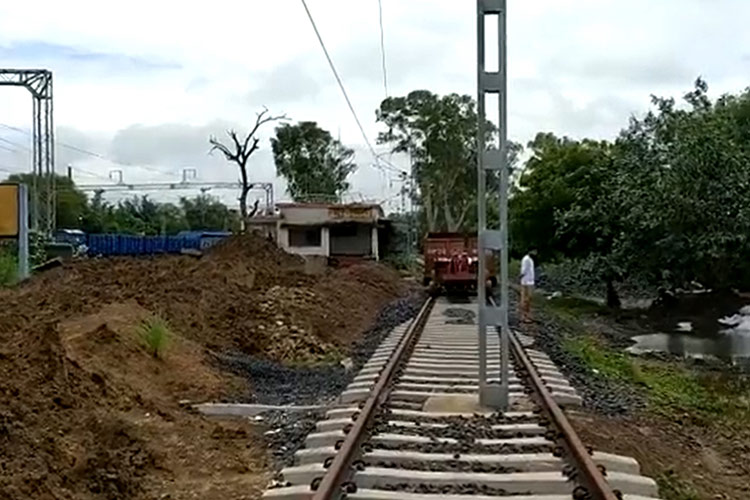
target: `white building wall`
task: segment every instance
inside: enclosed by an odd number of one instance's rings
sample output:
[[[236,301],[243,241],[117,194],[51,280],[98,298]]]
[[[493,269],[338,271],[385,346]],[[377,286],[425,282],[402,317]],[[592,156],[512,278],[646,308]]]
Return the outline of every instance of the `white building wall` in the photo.
[[[309,225],[326,223],[329,219],[328,209],[324,207],[284,207],[280,210],[285,223],[291,225]]]
[[[288,229],[279,225],[277,229],[277,243],[279,246],[281,248],[288,252],[289,252],[289,240]]]
[[[320,228],[321,232],[321,246],[304,246],[300,247],[296,246],[291,246],[289,240],[289,231],[288,227],[280,226],[278,230],[278,245],[287,252],[304,256],[321,256],[330,257],[330,233],[327,227]]]
[[[323,248],[323,253],[326,257],[330,257],[330,231],[328,227],[323,227],[322,230],[321,241]]]
[[[378,229],[376,226],[372,226],[372,234],[371,238],[372,246],[372,255],[376,261],[379,261],[379,250]]]

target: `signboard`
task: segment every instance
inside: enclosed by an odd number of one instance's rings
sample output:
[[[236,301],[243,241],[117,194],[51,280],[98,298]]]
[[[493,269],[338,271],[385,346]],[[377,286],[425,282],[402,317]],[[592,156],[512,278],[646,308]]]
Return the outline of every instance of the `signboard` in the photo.
[[[328,209],[330,219],[337,220],[359,220],[366,221],[375,219],[373,212],[373,208],[369,206],[330,206]]]
[[[0,184],[0,238],[16,238],[18,242],[18,276],[21,281],[29,276],[29,238],[28,215],[28,190],[25,184],[8,184]]]
[[[19,232],[19,186],[16,184],[0,184],[0,237],[9,237],[14,238],[18,236]]]

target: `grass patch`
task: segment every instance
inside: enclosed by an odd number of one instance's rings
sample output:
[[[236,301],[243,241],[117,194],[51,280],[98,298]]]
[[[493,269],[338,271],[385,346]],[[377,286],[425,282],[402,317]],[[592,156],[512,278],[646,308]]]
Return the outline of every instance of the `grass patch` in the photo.
[[[582,315],[609,315],[613,311],[605,305],[594,301],[583,298],[568,296],[548,298],[547,303],[552,310],[558,314],[562,314],[575,317]]]
[[[610,349],[606,346],[602,340],[589,336],[580,336],[566,339],[564,345],[567,351],[578,356],[588,367],[597,373],[605,377],[617,379],[625,381],[635,381],[637,377],[635,366],[630,358],[627,354]]]
[[[678,363],[646,360],[635,358],[623,352],[608,347],[603,340],[590,336],[583,335],[565,340],[565,349],[577,356],[594,372],[606,378],[618,380],[642,388],[647,398],[650,411],[672,418],[687,416],[696,424],[708,424],[719,421],[725,424],[742,424],[750,419],[750,383],[745,376],[694,372]]]
[[[657,476],[656,480],[659,490],[660,496],[665,500],[701,500],[700,496],[692,484],[680,478],[672,471],[667,471]]]
[[[153,316],[144,320],[138,328],[138,333],[142,340],[147,351],[155,358],[163,358],[165,352],[170,340],[171,334],[168,322],[159,316]]]
[[[0,287],[5,287],[14,285],[17,281],[18,277],[18,262],[16,256],[9,252],[0,250]]]

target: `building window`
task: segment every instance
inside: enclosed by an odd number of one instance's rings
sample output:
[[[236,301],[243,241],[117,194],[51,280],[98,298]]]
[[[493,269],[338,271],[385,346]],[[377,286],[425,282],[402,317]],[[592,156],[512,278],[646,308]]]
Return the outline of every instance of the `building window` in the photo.
[[[288,229],[289,241],[289,247],[321,247],[321,227],[291,227]]]

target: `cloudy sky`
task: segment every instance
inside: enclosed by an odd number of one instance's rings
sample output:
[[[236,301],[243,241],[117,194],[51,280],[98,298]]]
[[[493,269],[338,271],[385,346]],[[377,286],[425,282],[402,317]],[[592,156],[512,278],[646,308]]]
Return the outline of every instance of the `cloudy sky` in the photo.
[[[274,114],[286,113],[293,120],[315,120],[356,150],[359,169],[352,179],[352,198],[386,201],[390,209],[398,209],[397,176],[377,169],[328,67],[300,0],[214,0],[210,2],[182,2],[163,0],[38,0],[31,2],[0,0],[0,68],[50,68],[54,73],[58,171],[71,164],[79,184],[107,183],[111,170],[122,170],[126,182],[179,181],[185,168],[195,168],[201,181],[233,181],[237,172],[219,156],[208,156],[207,136],[222,135],[227,128],[247,129],[264,105]],[[524,144],[540,129],[576,137],[613,138],[631,114],[645,111],[651,94],[680,96],[700,74],[708,81],[712,95],[740,91],[750,85],[750,0],[508,0],[509,137]],[[389,94],[398,96],[423,87],[438,93],[476,93],[476,3],[472,0],[382,0]],[[371,143],[379,130],[374,113],[385,93],[381,66],[377,0],[307,0]],[[27,171],[31,101],[25,89],[2,87],[0,91],[0,178],[9,171]],[[264,129],[261,150],[251,159],[253,181],[275,182],[277,198],[286,198],[283,182],[276,178],[268,139],[274,128]],[[235,192],[216,191],[226,202],[233,202]],[[159,192],[152,195],[163,200],[175,199],[178,194]],[[392,158],[397,165],[407,165],[403,158]]]

